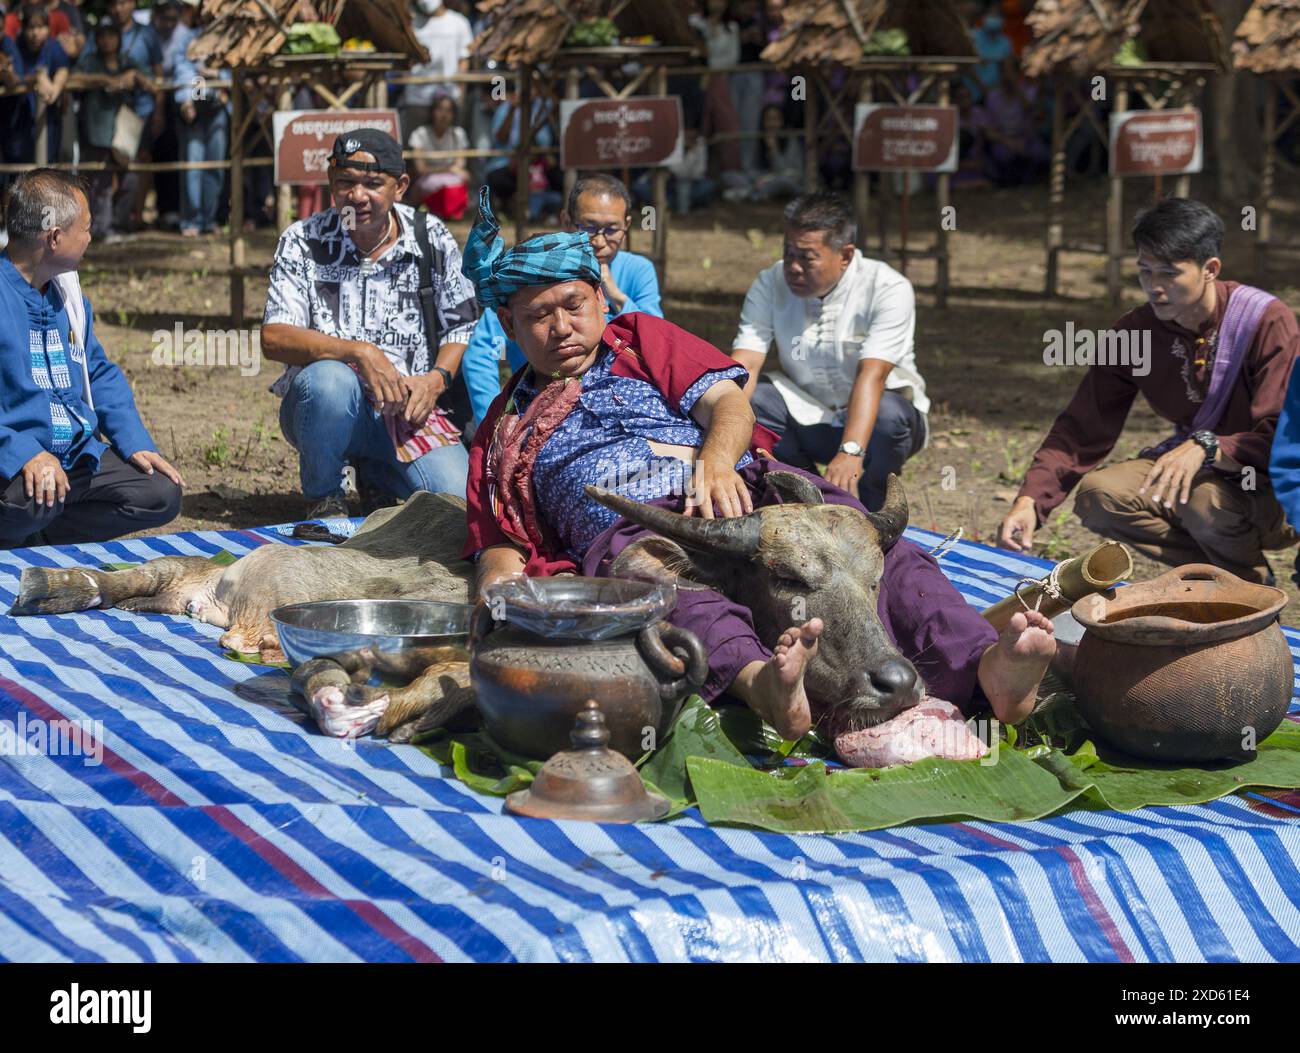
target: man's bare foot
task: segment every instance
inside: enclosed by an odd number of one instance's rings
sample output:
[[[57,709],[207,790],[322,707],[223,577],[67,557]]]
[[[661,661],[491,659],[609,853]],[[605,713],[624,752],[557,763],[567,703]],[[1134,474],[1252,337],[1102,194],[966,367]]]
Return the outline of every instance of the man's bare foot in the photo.
[[[992,704],[996,716],[1005,723],[1018,723],[1032,712],[1038,686],[1056,650],[1052,621],[1036,610],[1015,613],[997,641],[986,650],[979,665],[979,683]]]
[[[741,671],[731,685],[731,691],[739,696],[763,719],[770,724],[786,739],[799,739],[811,728],[811,713],[803,682],[807,664],[815,654],[824,625],[820,618],[813,618],[802,625],[790,628],[778,639],[772,658],[765,662],[754,662]]]

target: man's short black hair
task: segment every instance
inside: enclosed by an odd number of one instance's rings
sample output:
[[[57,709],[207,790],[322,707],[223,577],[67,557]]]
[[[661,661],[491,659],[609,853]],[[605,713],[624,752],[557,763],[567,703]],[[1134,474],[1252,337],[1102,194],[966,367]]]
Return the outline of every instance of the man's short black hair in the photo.
[[[87,196],[84,180],[69,172],[48,168],[37,168],[19,175],[9,188],[5,209],[6,225],[9,237],[14,242],[32,244],[40,240],[47,231],[56,227],[66,231],[80,214],[81,204],[77,195]]]
[[[600,172],[594,172],[577,177],[567,200],[567,208],[570,218],[576,219],[578,200],[583,193],[591,193],[623,199],[626,213],[630,213],[632,206],[631,196],[625,184],[615,176]]]
[[[1225,228],[1223,222],[1212,209],[1200,202],[1188,198],[1169,197],[1138,213],[1132,228],[1132,236],[1136,248],[1165,263],[1176,263],[1190,260],[1201,266],[1211,258],[1220,256]]]
[[[844,195],[827,191],[819,191],[802,195],[789,202],[784,211],[784,220],[787,227],[799,231],[819,231],[824,233],[826,243],[833,249],[837,250],[857,241],[856,219],[852,205]]]

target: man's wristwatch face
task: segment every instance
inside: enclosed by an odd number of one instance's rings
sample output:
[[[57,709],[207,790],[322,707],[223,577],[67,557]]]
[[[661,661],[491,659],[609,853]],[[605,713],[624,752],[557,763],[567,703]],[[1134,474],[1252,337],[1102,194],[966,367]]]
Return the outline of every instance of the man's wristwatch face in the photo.
[[[1203,430],[1194,432],[1190,436],[1191,440],[1201,447],[1205,452],[1207,461],[1213,460],[1217,454],[1219,444],[1217,437],[1213,432]]]
[[[851,456],[861,456],[864,452],[864,448],[858,443],[850,441],[842,444],[839,448],[840,451]]]

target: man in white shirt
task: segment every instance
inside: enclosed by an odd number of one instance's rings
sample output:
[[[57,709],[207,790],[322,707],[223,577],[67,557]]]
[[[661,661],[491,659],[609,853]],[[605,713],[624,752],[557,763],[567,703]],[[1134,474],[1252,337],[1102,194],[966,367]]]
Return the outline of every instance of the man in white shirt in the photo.
[[[429,53],[429,62],[413,66],[410,74],[421,76],[448,76],[466,72],[469,65],[469,47],[475,37],[468,18],[446,7],[442,0],[412,0],[414,34]],[[404,138],[408,137],[420,125],[428,120],[430,107],[436,95],[449,94],[459,102],[463,99],[463,86],[450,82],[406,85],[403,91],[400,114]]]
[[[786,206],[783,260],[761,272],[747,294],[731,356],[750,372],[746,387],[758,421],[782,437],[773,452],[778,460],[808,469],[825,462],[825,479],[850,493],[856,493],[869,510],[883,506],[887,479],[926,443],[929,402],[914,357],[915,297],[909,280],[882,262],[865,258],[855,247],[856,229],[851,205],[842,195],[820,192],[801,196]],[[780,369],[757,380],[772,341],[778,348]]]

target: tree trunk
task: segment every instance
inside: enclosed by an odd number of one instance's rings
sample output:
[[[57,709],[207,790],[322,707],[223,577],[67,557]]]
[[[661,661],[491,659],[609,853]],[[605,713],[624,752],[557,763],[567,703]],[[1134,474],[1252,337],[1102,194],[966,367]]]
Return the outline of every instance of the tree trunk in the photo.
[[[1255,188],[1258,168],[1263,146],[1260,133],[1259,92],[1264,87],[1259,78],[1249,73],[1230,72],[1210,77],[1207,95],[1207,120],[1216,192],[1220,199],[1240,202],[1248,199]],[[1229,42],[1252,0],[1214,0],[1212,5],[1222,24]]]

